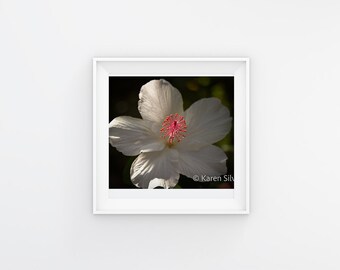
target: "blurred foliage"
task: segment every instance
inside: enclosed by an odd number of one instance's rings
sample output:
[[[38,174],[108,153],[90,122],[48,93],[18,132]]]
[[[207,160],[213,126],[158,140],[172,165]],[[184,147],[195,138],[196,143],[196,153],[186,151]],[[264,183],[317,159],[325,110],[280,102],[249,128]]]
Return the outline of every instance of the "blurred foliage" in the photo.
[[[230,111],[231,117],[234,118],[234,77],[110,77],[109,82],[109,117],[108,122],[112,121],[115,117],[124,115],[141,118],[138,109],[138,95],[141,87],[152,79],[165,79],[180,91],[182,95],[185,110],[196,101],[202,98],[215,97],[221,100],[222,104],[226,106]],[[130,176],[130,168],[135,157],[126,157],[115,149],[116,148],[109,146],[109,188],[137,188],[131,183]],[[234,182],[196,182],[191,179],[181,175],[178,185],[174,188],[234,188]],[[225,138],[215,144],[223,149],[228,157],[227,161],[228,175],[234,177],[234,129],[232,129]]]

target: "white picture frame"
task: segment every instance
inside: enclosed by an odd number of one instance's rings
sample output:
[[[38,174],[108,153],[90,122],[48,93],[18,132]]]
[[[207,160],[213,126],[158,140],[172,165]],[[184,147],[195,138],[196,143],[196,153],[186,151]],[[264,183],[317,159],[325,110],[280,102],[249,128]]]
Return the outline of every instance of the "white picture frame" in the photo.
[[[249,58],[93,58],[93,214],[249,214],[249,199]],[[108,150],[109,146],[108,139],[108,98],[109,84],[107,79],[111,76],[234,76],[234,122],[235,172],[234,189],[150,189],[121,189],[113,190],[108,188]]]

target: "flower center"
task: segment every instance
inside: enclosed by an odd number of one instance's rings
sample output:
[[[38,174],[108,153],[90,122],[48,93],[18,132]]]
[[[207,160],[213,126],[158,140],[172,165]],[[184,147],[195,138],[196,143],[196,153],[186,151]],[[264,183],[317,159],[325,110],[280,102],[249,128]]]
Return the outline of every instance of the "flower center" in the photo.
[[[167,138],[169,144],[172,145],[175,139],[179,143],[185,136],[187,126],[184,117],[177,114],[177,113],[175,114],[171,114],[165,118],[163,122],[162,127],[160,130],[161,133],[163,138]]]

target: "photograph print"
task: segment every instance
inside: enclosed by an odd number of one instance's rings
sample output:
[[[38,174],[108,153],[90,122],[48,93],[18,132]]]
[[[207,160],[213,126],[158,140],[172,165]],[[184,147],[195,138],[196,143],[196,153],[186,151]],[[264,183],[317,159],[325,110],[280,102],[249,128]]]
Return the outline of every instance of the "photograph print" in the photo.
[[[109,189],[234,189],[234,76],[218,77],[126,77],[109,76],[109,117],[108,121],[109,165]]]

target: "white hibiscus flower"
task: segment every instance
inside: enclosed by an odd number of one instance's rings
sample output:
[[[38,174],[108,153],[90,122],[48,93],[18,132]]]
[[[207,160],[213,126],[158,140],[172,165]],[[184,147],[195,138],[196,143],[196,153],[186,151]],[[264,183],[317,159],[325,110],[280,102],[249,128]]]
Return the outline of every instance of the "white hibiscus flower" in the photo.
[[[183,101],[180,92],[165,80],[153,80],[142,86],[139,95],[138,109],[143,119],[126,116],[121,116],[112,120],[109,125],[109,139],[112,146],[127,156],[139,156],[134,160],[130,170],[131,180],[134,185],[141,188],[154,188],[160,186],[166,188],[175,188],[181,174],[191,178],[195,175],[217,176],[225,174],[227,170],[226,164],[227,156],[219,147],[212,145],[224,138],[231,128],[232,119],[229,110],[216,98],[204,98],[192,104],[187,110],[183,112]]]

